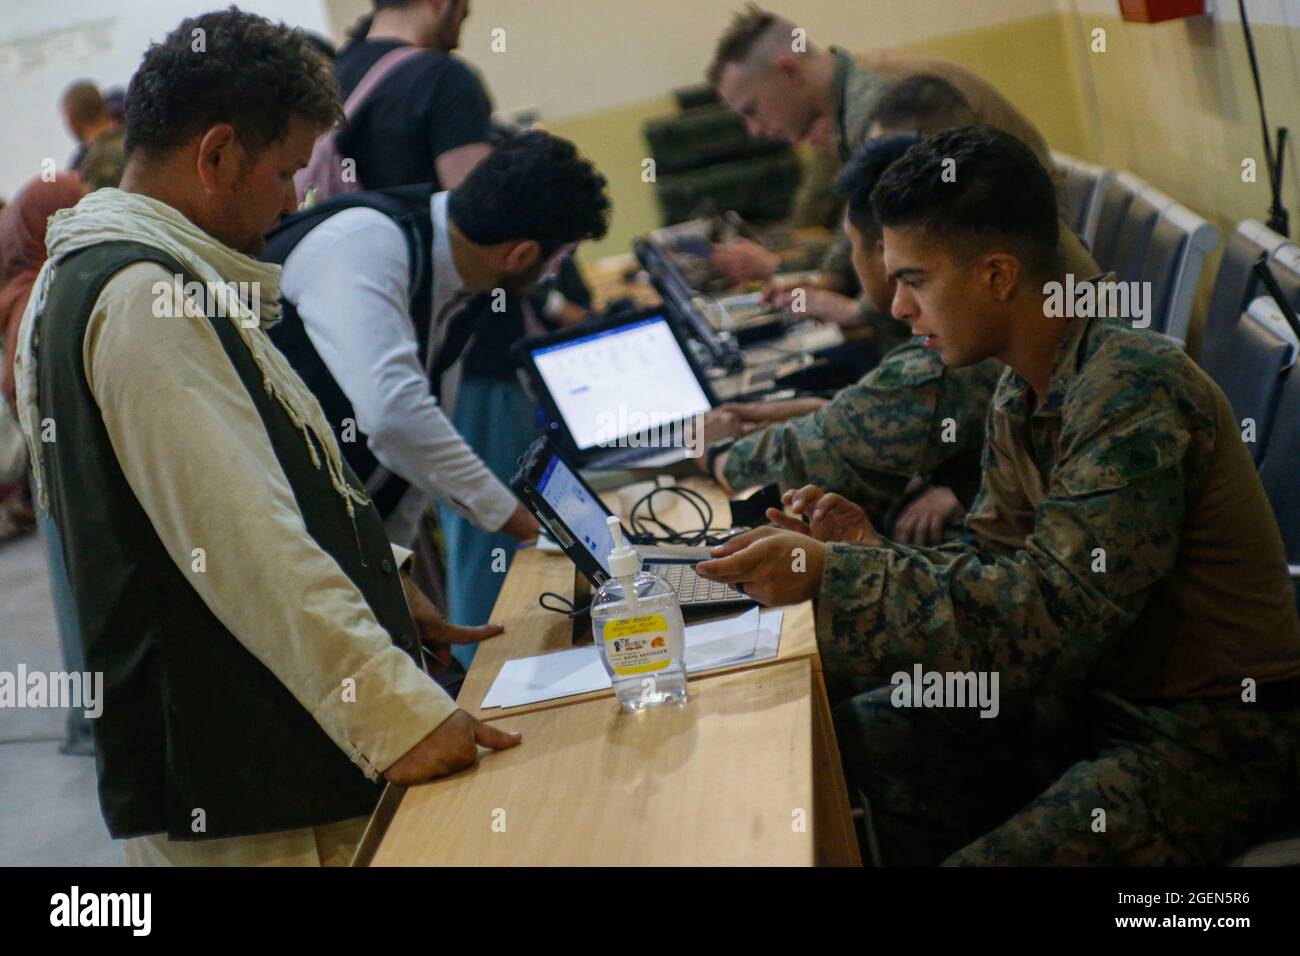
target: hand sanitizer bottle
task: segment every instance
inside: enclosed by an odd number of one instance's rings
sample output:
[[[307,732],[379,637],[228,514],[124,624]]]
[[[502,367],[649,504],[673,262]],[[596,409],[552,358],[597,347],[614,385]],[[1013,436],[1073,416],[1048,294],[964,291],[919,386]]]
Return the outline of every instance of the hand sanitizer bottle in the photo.
[[[655,705],[685,701],[688,692],[684,655],[684,625],[676,594],[662,578],[641,570],[641,559],[634,549],[624,543],[619,518],[610,515],[608,523],[614,546],[608,561],[611,576],[594,594],[591,607],[594,640],[617,696],[625,709],[638,710]]]

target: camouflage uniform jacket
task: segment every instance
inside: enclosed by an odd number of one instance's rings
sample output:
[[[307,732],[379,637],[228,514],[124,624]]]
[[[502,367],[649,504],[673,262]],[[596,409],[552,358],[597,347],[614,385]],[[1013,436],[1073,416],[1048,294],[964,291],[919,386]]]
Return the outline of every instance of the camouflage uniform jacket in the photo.
[[[843,495],[864,507],[878,527],[887,523],[887,515],[899,504],[911,479],[918,475],[950,488],[967,507],[978,489],[985,416],[1003,366],[994,359],[963,369],[946,369],[936,353],[916,339],[893,350],[859,382],[838,392],[830,403],[812,414],[769,426],[735,443],[728,454],[723,475],[736,488],[772,482],[789,489],[811,483]]]
[[[1247,678],[1261,685],[1300,675],[1300,638],[1280,533],[1225,396],[1172,341],[1109,319],[1069,319],[1053,365],[1048,393],[1035,409],[1025,380],[1008,368],[990,406],[981,490],[967,518],[967,541],[938,548],[829,546],[817,604],[817,633],[828,671],[840,678],[879,677],[920,664],[935,671],[998,671],[1004,693],[1084,684],[1141,702],[1240,693]]]

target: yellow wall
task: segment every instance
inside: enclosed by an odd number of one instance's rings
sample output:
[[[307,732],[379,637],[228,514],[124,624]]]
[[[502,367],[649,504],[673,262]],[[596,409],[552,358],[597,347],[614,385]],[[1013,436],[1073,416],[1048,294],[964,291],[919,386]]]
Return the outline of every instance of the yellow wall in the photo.
[[[1242,218],[1267,219],[1269,192],[1260,124],[1241,25],[1208,17],[1162,24],[1128,24],[1111,15],[1085,14],[1080,19],[1065,15],[1062,22],[1075,63],[1081,104],[1089,104],[1095,94],[1096,108],[1086,107],[1093,131],[1087,156],[1112,168],[1128,169],[1219,226],[1226,236]],[[1300,67],[1300,29],[1254,22],[1253,29],[1271,126],[1286,125],[1300,134]],[[1198,295],[1190,347],[1195,351],[1219,257],[1217,253],[1207,261]],[[1284,197],[1293,208],[1300,193],[1300,173],[1294,148],[1287,150]],[[1106,53],[1092,53],[1088,43],[1094,28],[1106,29]],[[1242,160],[1256,159],[1257,182],[1242,182]]]
[[[998,26],[980,28],[904,45],[908,49],[940,56],[965,65],[987,78],[1038,125],[1054,148],[1081,154],[1088,150],[1088,138],[1061,19],[1056,13]],[[548,122],[549,129],[572,140],[596,162],[608,179],[615,211],[610,234],[603,242],[583,245],[584,260],[627,251],[631,239],[659,225],[659,211],[653,195],[654,185],[641,182],[641,162],[647,153],[642,130],[646,119],[676,110],[671,97],[663,96],[612,109]]]
[[[768,5],[807,27],[811,41],[854,48],[899,47],[950,58],[985,76],[1039,125],[1053,148],[1134,172],[1228,231],[1243,217],[1266,218],[1268,194],[1258,122],[1240,24],[1231,19],[1235,3],[1219,0],[1220,16],[1155,25],[1122,23],[1115,0],[769,0]],[[460,52],[481,70],[502,110],[536,106],[550,129],[577,142],[609,178],[615,209],[610,237],[584,249],[584,259],[627,250],[630,239],[658,224],[653,186],[640,180],[644,121],[674,109],[669,90],[699,80],[717,33],[742,0],[558,0],[542,5],[533,0],[473,0]],[[1300,14],[1284,0],[1252,0],[1251,11],[1259,10],[1255,31],[1273,123],[1300,129]],[[336,26],[349,21],[368,0],[326,0]],[[1286,195],[1292,202],[1300,195],[1300,171],[1293,148],[1288,155]],[[1218,256],[1207,263],[1193,326],[1193,346]],[[508,30],[509,53],[496,55],[487,50],[493,28]],[[1240,162],[1248,156],[1258,161],[1257,183],[1242,183]],[[1089,51],[1092,29],[1106,29],[1106,53]]]

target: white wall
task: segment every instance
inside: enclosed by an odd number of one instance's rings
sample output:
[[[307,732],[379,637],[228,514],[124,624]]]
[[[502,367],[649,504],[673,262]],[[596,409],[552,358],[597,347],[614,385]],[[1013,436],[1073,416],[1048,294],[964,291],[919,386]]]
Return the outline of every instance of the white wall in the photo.
[[[42,160],[52,157],[61,169],[76,146],[59,115],[58,103],[64,89],[77,79],[88,78],[104,86],[126,85],[150,42],[161,38],[187,16],[227,6],[225,0],[0,0],[0,111],[5,136],[0,154],[0,196],[9,197],[24,183],[40,173]],[[324,34],[329,32],[322,0],[239,0],[243,8]]]

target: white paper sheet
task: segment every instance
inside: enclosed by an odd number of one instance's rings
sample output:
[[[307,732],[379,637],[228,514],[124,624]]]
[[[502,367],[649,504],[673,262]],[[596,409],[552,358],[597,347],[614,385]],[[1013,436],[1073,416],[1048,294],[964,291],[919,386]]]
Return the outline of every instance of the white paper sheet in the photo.
[[[611,684],[595,646],[585,646],[506,662],[483,701],[482,708],[512,707],[611,688]],[[686,657],[688,674],[751,660],[756,661],[773,657],[778,654],[783,612],[754,607],[740,614],[686,626]]]

